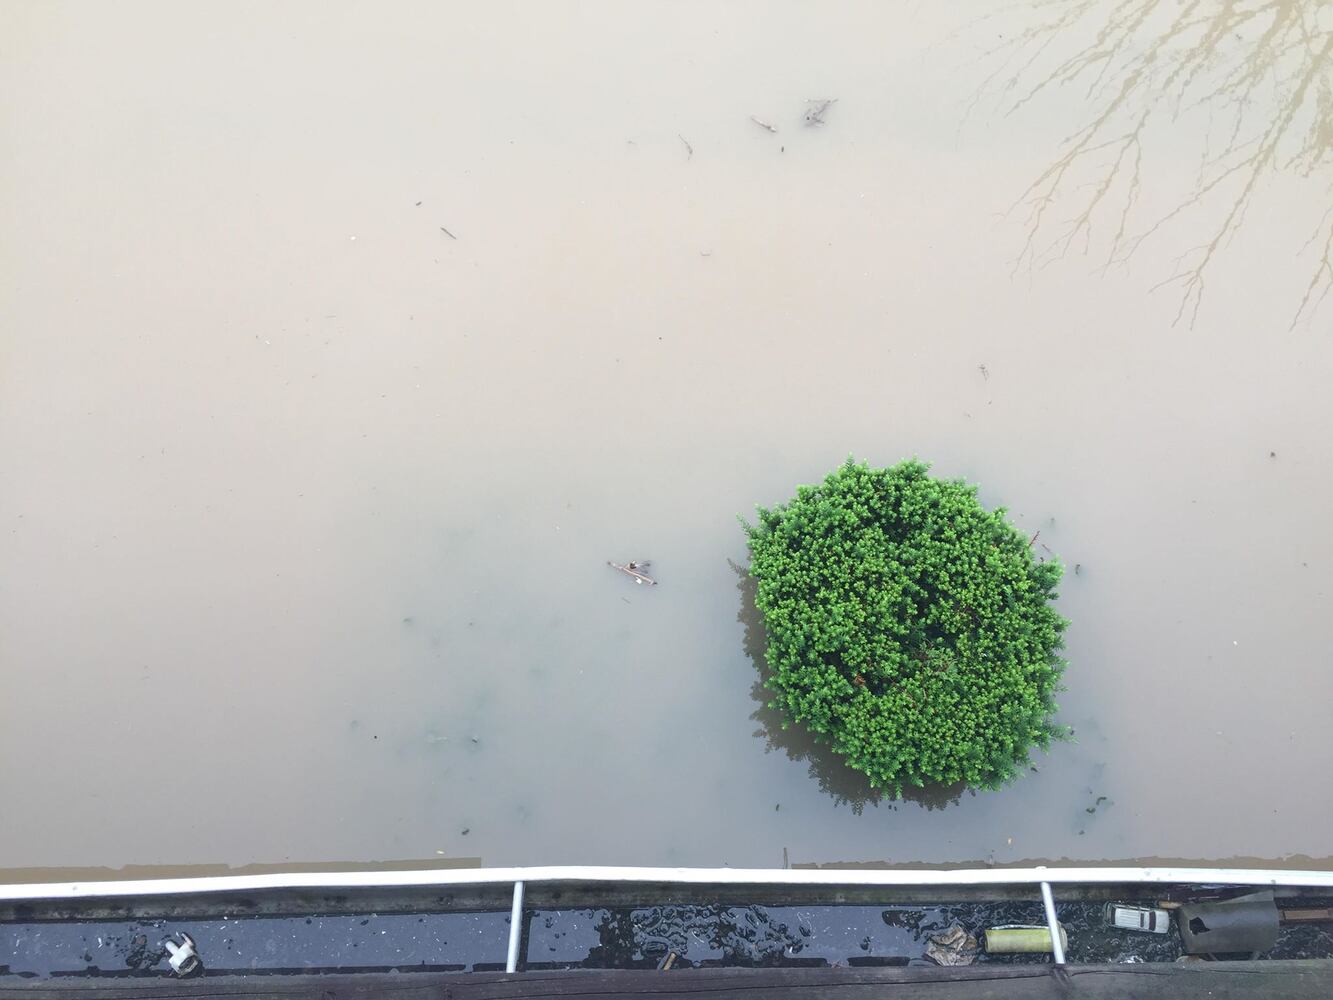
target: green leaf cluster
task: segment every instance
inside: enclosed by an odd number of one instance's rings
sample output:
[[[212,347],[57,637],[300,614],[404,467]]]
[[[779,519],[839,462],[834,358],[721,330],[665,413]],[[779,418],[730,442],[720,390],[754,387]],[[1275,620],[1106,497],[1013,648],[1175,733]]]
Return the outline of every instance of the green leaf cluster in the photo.
[[[792,501],[759,512],[756,524],[746,524],[757,602],[765,623],[772,706],[825,740],[852,767],[866,774],[873,786],[901,793],[905,785],[965,783],[976,788],[999,788],[1029,764],[1029,752],[1067,734],[1052,719],[1064,661],[1057,655],[1067,622],[1051,607],[1063,569],[1058,563],[1035,560],[1029,541],[1007,522],[1004,509],[985,511],[972,485],[930,477],[927,464],[909,460],[885,469],[849,461],[818,485],[800,487]]]

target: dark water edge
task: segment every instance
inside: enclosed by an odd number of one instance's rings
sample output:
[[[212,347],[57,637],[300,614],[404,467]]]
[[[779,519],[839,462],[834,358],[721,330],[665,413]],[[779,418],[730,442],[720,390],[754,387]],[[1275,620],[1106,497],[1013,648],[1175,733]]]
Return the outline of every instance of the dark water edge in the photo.
[[[0,924],[0,976],[168,976],[164,939],[187,932],[195,941],[209,974],[302,971],[484,971],[503,966],[510,922],[506,911],[251,916],[202,919],[69,921],[13,921]],[[522,968],[655,969],[673,952],[676,967],[852,966],[930,964],[925,955],[929,935],[957,924],[978,937],[989,926],[1045,924],[1041,904],[1035,902],[913,904],[900,906],[733,906],[677,904],[627,908],[536,909],[525,912]],[[1162,935],[1119,931],[1106,926],[1101,902],[1058,903],[1059,918],[1069,934],[1068,961],[1075,964],[1176,961],[1183,952],[1175,928]],[[1258,957],[1276,959],[1333,957],[1333,924],[1283,924],[1276,946]],[[982,951],[975,960],[980,964],[1046,964],[1048,955],[989,955]],[[1333,898],[1307,897],[1301,905],[1328,906]]]

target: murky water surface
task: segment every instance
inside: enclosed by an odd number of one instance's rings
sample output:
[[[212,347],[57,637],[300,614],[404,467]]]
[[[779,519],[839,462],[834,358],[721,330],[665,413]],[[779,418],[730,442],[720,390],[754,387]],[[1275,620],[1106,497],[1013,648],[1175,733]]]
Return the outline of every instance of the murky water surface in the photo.
[[[1206,72],[1186,73],[1198,43],[1172,34],[1172,4],[1122,38],[1113,70],[1061,71],[1124,6],[1106,2],[1043,34],[1057,4],[966,3],[8,4],[0,9],[0,463],[0,867],[479,858],[482,863],[778,864],[1172,857],[1308,865],[1333,856],[1328,613],[1333,537],[1328,527],[1333,302],[1320,305],[1328,177],[1312,104],[1332,73],[1316,4],[1270,5],[1305,12],[1307,45],[1269,53],[1256,26],[1226,26]],[[851,454],[883,465],[915,454],[970,480],[1071,569],[1062,591],[1070,665],[1060,718],[1078,733],[1007,790],[883,801],[763,708],[739,514],[780,501]],[[1223,105],[1199,99],[1228,80],[1249,90],[1236,139]],[[661,586],[645,588],[605,565],[650,558]],[[1145,52],[1157,68],[1120,87]]]

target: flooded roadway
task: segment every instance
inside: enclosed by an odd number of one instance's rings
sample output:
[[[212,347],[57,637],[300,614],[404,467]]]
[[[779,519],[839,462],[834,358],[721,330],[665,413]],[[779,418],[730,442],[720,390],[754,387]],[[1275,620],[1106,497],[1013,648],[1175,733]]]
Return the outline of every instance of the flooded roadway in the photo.
[[[1210,188],[1206,156],[1243,158],[1197,114],[1135,122],[1161,95],[1131,91],[1111,113],[1087,77],[1038,87],[1123,5],[1074,19],[1027,65],[1048,5],[991,18],[1004,4],[956,4],[115,4],[11,3],[0,10],[0,463],[0,868],[480,859],[481,863],[783,864],[1168,858],[1326,866],[1333,855],[1327,611],[1333,577],[1330,305],[1318,308],[1325,158],[1296,162],[1319,83],[1333,73],[1322,49],[1254,99],[1242,143],[1286,120],[1281,153]],[[945,476],[965,476],[1066,563],[1067,671],[1059,718],[1078,732],[1008,789],[885,803],[764,711],[739,515],[781,500],[851,455],[882,465],[919,455]],[[605,563],[647,558],[662,585],[643,588]],[[1066,138],[1103,127],[1065,174]],[[1243,31],[1217,70],[1249,65]],[[810,99],[833,99],[820,125],[805,122]]]

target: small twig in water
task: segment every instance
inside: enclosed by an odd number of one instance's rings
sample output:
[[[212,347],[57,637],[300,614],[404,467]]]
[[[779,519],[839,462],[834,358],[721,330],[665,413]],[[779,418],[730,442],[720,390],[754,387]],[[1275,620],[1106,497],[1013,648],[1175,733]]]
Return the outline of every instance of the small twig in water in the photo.
[[[687,151],[687,159],[691,159],[694,151],[692,146],[682,135],[678,134],[678,137],[684,145]]]
[[[441,232],[442,232],[450,238],[455,240],[458,238],[453,234],[445,227],[441,226],[440,228]]]
[[[618,564],[612,561],[606,563],[613,568],[632,577],[637,584],[658,585],[656,581],[641,571],[651,563],[645,561],[631,561],[625,564]]]
[[[1035,544],[1040,534],[1040,530],[1038,530],[1031,538],[1029,541],[1028,546],[1030,548]]]
[[[771,133],[777,133],[778,129],[774,126],[766,122],[761,120],[754,116],[750,116],[750,120]]]

